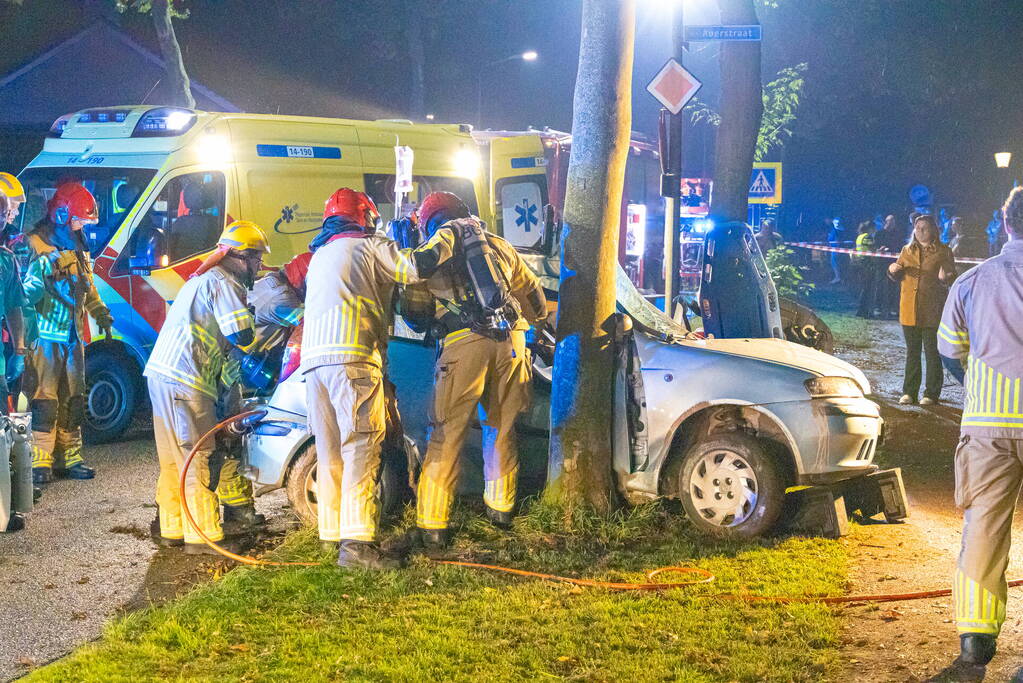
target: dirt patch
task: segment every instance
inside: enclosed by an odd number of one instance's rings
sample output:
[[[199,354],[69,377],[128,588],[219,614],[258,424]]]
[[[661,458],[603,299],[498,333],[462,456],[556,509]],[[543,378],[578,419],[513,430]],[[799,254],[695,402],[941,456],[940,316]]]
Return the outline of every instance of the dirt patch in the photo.
[[[886,422],[886,440],[877,458],[883,467],[902,467],[911,508],[910,518],[901,525],[870,524],[861,526],[842,542],[849,545],[853,559],[850,593],[901,593],[949,587],[961,539],[961,512],[954,506],[953,452],[958,439],[962,389],[947,376],[942,405],[930,409],[899,405],[904,354],[900,327],[894,322],[866,321],[873,344],[866,348],[840,347],[837,354],[861,368],[869,376]],[[843,647],[847,666],[843,680],[870,681],[904,681],[947,680],[936,676],[957,656],[959,644],[952,618],[951,597],[848,607],[843,609],[844,623]],[[987,669],[985,681],[1023,681],[1023,588],[1010,589],[1007,620],[999,640],[999,653]],[[1023,578],[1023,520],[1017,518],[1015,526],[1016,545],[1009,565],[1009,578]]]

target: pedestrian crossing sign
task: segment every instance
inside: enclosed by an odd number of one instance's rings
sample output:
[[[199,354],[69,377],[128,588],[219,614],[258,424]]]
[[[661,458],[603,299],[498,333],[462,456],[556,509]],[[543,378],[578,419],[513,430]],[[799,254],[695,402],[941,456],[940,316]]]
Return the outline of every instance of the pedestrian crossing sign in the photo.
[[[782,200],[782,162],[755,162],[751,172],[749,188],[749,204],[780,204]]]

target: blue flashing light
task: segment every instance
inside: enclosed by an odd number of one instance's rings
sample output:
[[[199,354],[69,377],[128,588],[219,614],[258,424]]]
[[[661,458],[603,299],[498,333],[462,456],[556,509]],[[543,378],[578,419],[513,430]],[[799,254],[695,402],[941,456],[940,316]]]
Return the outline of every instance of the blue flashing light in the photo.
[[[706,233],[713,229],[714,225],[714,220],[707,218],[704,218],[693,221],[692,232],[697,233]]]
[[[162,107],[150,110],[141,117],[135,127],[131,137],[166,137],[182,135],[194,125],[197,119],[196,113],[191,110],[173,107]]]

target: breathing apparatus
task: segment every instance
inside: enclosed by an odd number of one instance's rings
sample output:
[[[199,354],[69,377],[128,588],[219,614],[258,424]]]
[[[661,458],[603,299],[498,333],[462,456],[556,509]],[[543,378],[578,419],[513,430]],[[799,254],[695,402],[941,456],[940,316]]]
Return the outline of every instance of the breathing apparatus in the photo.
[[[9,416],[0,416],[0,532],[20,530],[24,525],[23,515],[32,511],[34,503],[34,488],[32,478],[31,432],[31,413],[13,413]]]

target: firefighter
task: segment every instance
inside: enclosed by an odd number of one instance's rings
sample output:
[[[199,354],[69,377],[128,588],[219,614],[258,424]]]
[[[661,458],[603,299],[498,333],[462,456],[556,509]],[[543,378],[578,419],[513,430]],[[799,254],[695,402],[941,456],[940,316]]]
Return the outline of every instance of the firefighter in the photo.
[[[145,370],[153,409],[154,431],[160,467],[156,496],[159,515],[150,527],[155,541],[164,546],[184,546],[186,554],[214,553],[185,519],[182,505],[186,502],[198,526],[207,537],[236,552],[242,550],[249,540],[245,532],[261,520],[255,519],[224,531],[232,505],[243,517],[246,509],[251,513],[251,491],[235,470],[211,473],[212,445],[199,452],[190,466],[185,491],[187,502],[179,499],[179,472],[196,441],[218,422],[218,402],[236,384],[227,353],[233,347],[245,347],[253,343],[255,321],[246,304],[246,291],[252,284],[269,249],[267,238],[257,224],[239,219],[226,227],[219,240],[217,250],[208,257],[181,289],[170,308]],[[218,495],[225,504],[225,526],[220,523]],[[221,418],[234,408],[221,406]]]
[[[409,251],[399,249],[395,242],[376,232],[380,215],[373,201],[364,193],[343,187],[326,200],[323,229],[310,245],[313,254],[308,271],[303,346],[300,370],[305,374],[309,420],[316,441],[319,538],[325,547],[338,546],[338,564],[344,568],[385,569],[399,566],[399,561],[377,544],[379,507],[377,484],[386,417],[383,371],[389,328],[393,322],[393,294],[396,286],[416,279]]]
[[[540,282],[508,242],[489,233],[458,197],[448,192],[433,192],[424,199],[417,218],[430,238],[413,252],[417,274],[426,280],[429,289],[437,301],[434,333],[441,347],[436,364],[429,442],[418,485],[417,523],[422,541],[428,549],[441,549],[450,542],[449,515],[459,471],[459,455],[471,418],[478,408],[483,426],[484,496],[488,518],[498,527],[510,526],[516,499],[518,467],[514,422],[531,401],[531,360],[524,336],[531,324],[539,325],[547,318],[546,301]]]
[[[31,255],[27,239],[15,221],[20,214],[20,207],[26,200],[26,194],[23,186],[17,177],[10,173],[0,171],[0,193],[7,196],[7,224],[5,229],[0,232],[0,245],[12,253],[19,271],[19,277],[27,273]],[[27,362],[29,352],[37,336],[36,312],[34,307],[26,303],[22,306],[23,337],[26,354],[22,361],[15,361],[15,365],[23,365],[24,369],[17,379],[8,379],[9,387],[13,393],[12,400],[17,405],[20,393],[24,392],[30,402],[36,386],[34,369],[31,362]],[[17,367],[8,367],[9,372]]]
[[[961,653],[956,664],[974,667],[986,666],[995,653],[996,639],[1006,616],[1007,584],[1005,579],[1013,514],[1023,481],[1023,414],[1020,383],[1023,376],[1023,351],[1018,328],[1023,315],[1023,188],[1014,188],[1003,207],[1004,229],[1009,240],[1000,254],[971,269],[956,280],[946,301],[938,332],[938,348],[946,368],[965,386],[966,394],[961,423],[961,436],[955,455],[955,500],[964,511],[962,543],[953,583],[954,615],[961,642]]]
[[[25,345],[23,309],[25,298],[18,265],[15,255],[8,247],[0,243],[0,314],[3,318],[7,332],[10,336],[11,354],[9,358],[0,354],[0,397],[0,413],[7,413],[9,408],[16,408],[11,401],[11,388],[24,371],[27,349]],[[5,234],[8,219],[12,214],[16,215],[17,209],[9,208],[16,200],[8,196],[5,191],[0,191],[0,234]],[[0,174],[0,189],[4,188],[4,174]]]
[[[47,216],[35,226],[28,239],[31,257],[24,283],[25,299],[37,310],[37,337],[31,356],[36,385],[31,402],[33,439],[33,478],[38,485],[50,481],[52,471],[62,469],[65,477],[80,480],[94,478],[95,471],[83,463],[81,428],[85,410],[84,344],[86,329],[86,312],[93,317],[100,329],[109,337],[113,319],[94,286],[90,260],[82,233],[83,226],[98,222],[98,209],[95,199],[84,186],[76,182],[66,182],[59,185],[47,205]]]

